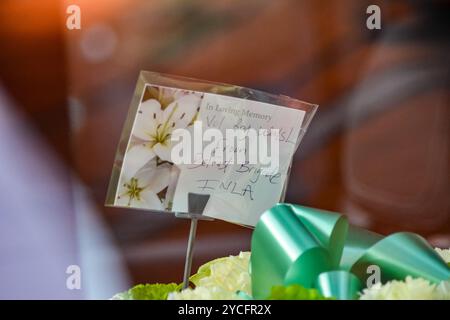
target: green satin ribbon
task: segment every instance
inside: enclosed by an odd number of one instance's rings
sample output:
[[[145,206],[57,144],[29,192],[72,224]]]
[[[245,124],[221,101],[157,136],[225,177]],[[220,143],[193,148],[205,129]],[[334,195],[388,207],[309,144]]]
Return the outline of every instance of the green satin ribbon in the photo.
[[[346,217],[337,213],[290,204],[278,204],[262,215],[252,235],[251,273],[253,298],[262,299],[269,295],[273,285],[299,284],[308,288],[317,288],[325,297],[335,297],[339,299],[355,299],[369,276],[368,267],[374,264],[380,268],[382,282],[396,279],[403,280],[406,276],[421,277],[435,283],[450,279],[450,268],[428,243],[417,234],[402,232],[385,237],[369,231],[349,225]]]

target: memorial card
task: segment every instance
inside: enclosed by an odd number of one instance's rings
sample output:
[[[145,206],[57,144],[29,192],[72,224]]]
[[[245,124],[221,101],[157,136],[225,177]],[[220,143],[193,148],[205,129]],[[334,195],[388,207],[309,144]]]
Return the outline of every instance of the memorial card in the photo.
[[[301,104],[306,108],[294,108],[272,103],[276,99],[263,98],[251,99],[239,87],[219,85],[205,89],[190,85],[177,78],[171,87],[169,81],[161,81],[161,76],[156,73],[154,84],[150,81],[139,81],[123,133],[112,175],[107,201],[107,205],[135,208],[148,210],[199,214],[247,226],[254,226],[263,212],[282,200],[289,173],[291,161],[307,125],[305,119],[309,114],[309,121],[317,107],[295,100]]]

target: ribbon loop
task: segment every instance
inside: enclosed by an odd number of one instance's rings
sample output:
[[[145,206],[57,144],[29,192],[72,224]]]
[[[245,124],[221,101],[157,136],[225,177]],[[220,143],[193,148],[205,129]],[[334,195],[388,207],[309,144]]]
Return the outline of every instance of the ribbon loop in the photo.
[[[279,204],[263,214],[254,231],[252,237],[251,271],[252,281],[252,291],[255,298],[262,299],[268,296],[272,286],[297,283],[310,288],[319,274],[331,268],[330,258],[326,249],[322,247],[315,235],[311,233],[287,204]]]
[[[333,267],[338,267],[341,258],[348,229],[348,223],[347,218],[339,214],[333,212],[305,207],[297,205],[291,205],[292,210],[301,220],[311,234],[315,235],[322,246],[328,250]]]

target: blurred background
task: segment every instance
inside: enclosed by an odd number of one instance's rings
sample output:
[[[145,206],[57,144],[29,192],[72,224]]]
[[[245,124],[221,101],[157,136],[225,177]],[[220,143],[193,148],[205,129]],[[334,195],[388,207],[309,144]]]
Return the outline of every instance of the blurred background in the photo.
[[[449,1],[432,0],[377,1],[353,0],[305,1],[291,0],[95,0],[62,1],[54,0],[1,0],[0,5],[0,218],[0,298],[73,299],[108,298],[134,284],[157,282],[181,282],[189,223],[169,215],[103,207],[106,191],[121,130],[140,70],[155,71],[244,86],[287,95],[321,106],[295,156],[286,201],[345,213],[353,224],[384,234],[400,231],[419,232],[435,246],[450,247],[450,184],[449,175],[450,113],[450,6]],[[199,223],[193,270],[210,259],[250,249],[251,230],[220,221]],[[370,30],[366,27],[367,7],[372,4],[381,7],[381,30]],[[67,6],[77,4],[81,10],[81,29],[69,30],[66,26]],[[68,265],[81,266],[81,290],[67,290]]]

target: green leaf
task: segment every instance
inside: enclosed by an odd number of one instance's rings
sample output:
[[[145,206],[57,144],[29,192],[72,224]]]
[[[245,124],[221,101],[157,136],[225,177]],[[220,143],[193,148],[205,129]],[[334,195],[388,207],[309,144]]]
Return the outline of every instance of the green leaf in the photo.
[[[296,284],[286,286],[272,286],[271,293],[267,299],[268,300],[333,300],[333,298],[327,298],[321,295],[317,289],[306,288]]]
[[[183,285],[174,283],[164,284],[157,283],[155,284],[140,284],[135,286],[127,291],[118,294],[113,297],[113,299],[124,300],[167,300],[168,294],[175,291],[180,291]]]

